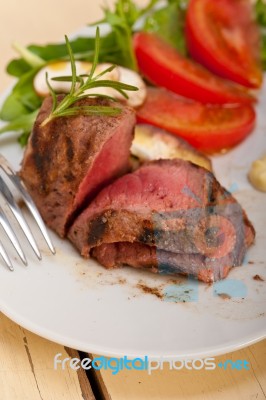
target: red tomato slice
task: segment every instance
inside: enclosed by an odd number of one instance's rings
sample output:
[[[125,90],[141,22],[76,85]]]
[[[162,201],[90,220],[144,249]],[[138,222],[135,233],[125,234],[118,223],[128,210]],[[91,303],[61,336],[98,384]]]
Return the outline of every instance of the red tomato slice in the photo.
[[[252,17],[252,6],[250,0],[190,0],[187,13],[186,22],[186,36],[189,50],[193,58],[209,69],[222,77],[226,78],[248,87],[253,88],[257,88],[261,86],[263,78],[259,60],[259,54],[260,44],[258,27]]]
[[[134,48],[140,71],[148,80],[157,85],[168,89],[183,96],[205,103],[223,104],[232,103],[249,103],[255,100],[249,95],[246,90],[232,84],[214,75],[203,67],[180,55],[177,51],[154,34],[141,32],[134,35]]]
[[[157,88],[148,88],[147,97],[144,103],[137,111],[137,118],[138,122],[151,124],[166,130],[183,138],[196,147],[206,152],[215,152],[230,148],[240,142],[251,132],[254,127],[255,121],[255,113],[253,107],[249,105],[221,106],[206,105],[188,100],[180,97],[166,90]]]

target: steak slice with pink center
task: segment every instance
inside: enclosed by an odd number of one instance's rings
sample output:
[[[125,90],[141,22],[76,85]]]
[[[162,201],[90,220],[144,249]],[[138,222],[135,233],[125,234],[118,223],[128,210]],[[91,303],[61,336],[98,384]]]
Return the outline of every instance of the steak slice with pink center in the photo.
[[[162,274],[175,275],[179,274],[192,276],[206,283],[210,283],[217,280],[225,278],[233,265],[229,267],[230,259],[211,259],[201,254],[177,253],[170,252],[158,249],[154,246],[148,246],[144,244],[135,242],[134,243],[123,242],[104,244],[92,249],[92,256],[98,260],[98,262],[108,269],[118,268],[119,267],[130,266],[137,269],[141,268],[157,274]]]
[[[26,186],[40,211],[45,222],[63,238],[75,217],[85,203],[91,201],[99,192],[105,186],[129,170],[130,147],[132,142],[135,123],[135,113],[131,108],[104,99],[86,99],[79,101],[75,105],[112,106],[121,108],[121,112],[117,117],[93,115],[89,116],[79,115],[72,117],[56,118],[45,126],[41,126],[42,121],[51,113],[52,101],[50,97],[45,99],[35,123],[25,152],[20,174]]]
[[[247,248],[254,242],[255,232],[244,211],[231,194],[224,189],[210,172],[189,162],[175,159],[154,161],[145,164],[133,173],[123,176],[101,191],[95,199],[88,207],[76,220],[70,230],[68,236],[84,257],[88,257],[92,254],[107,267],[108,263],[102,253],[124,251],[120,258],[114,255],[117,263],[141,267],[142,263],[142,257],[137,258],[137,254],[141,254],[140,248],[146,253],[152,249],[153,270],[165,273],[181,272],[193,275],[207,282],[222,278],[226,276],[231,267],[241,265]],[[136,251],[135,262],[132,261],[132,252]],[[136,244],[145,245],[137,248]],[[116,247],[110,245],[116,243]]]

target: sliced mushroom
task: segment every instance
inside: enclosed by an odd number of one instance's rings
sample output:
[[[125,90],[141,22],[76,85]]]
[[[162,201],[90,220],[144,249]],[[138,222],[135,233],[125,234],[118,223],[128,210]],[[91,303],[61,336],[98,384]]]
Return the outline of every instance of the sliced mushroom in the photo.
[[[135,135],[131,149],[131,154],[136,157],[142,162],[151,160],[179,158],[185,160],[190,161],[211,171],[212,171],[212,165],[210,159],[194,148],[184,140],[176,136],[174,136],[159,128],[146,124],[138,124],[135,129]]]

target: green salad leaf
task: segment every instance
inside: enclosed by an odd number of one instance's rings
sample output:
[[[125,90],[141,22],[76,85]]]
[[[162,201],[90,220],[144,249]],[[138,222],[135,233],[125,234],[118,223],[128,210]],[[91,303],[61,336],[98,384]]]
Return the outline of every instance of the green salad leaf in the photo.
[[[257,22],[261,28],[261,57],[263,69],[266,70],[266,4],[264,0],[257,0],[255,4],[255,10],[256,18]]]
[[[143,28],[145,31],[152,32],[156,33],[164,39],[171,45],[177,49],[181,54],[186,55],[187,53],[186,42],[184,33],[185,19],[185,13],[188,2],[187,0],[170,0],[166,6],[156,10],[148,16],[146,20]]]
[[[42,102],[42,100],[36,93],[33,87],[33,79],[36,73],[39,69],[39,67],[32,69],[21,76],[17,83],[10,94],[6,99],[4,103],[0,112],[0,118],[5,121],[11,121],[21,116],[32,112],[39,108]]]
[[[6,68],[6,71],[8,74],[17,78],[21,77],[22,75],[30,71],[31,70],[31,66],[24,60],[21,58],[19,59],[14,59],[10,61]]]
[[[10,122],[6,124],[2,127],[0,129],[0,134],[7,132],[13,131],[17,131],[22,132],[22,133],[19,140],[22,144],[24,141],[28,136],[31,131],[33,125],[39,111],[38,109],[34,111],[34,112],[22,115],[19,116],[15,118]]]
[[[132,43],[132,36],[134,32],[140,29],[151,32],[155,32],[179,50],[182,54],[186,54],[186,50],[184,30],[185,16],[185,10],[189,0],[168,0],[162,8],[160,0],[151,0],[146,7],[139,7],[131,0],[117,0],[113,11],[108,7],[103,8],[106,17],[97,23],[107,23],[111,28],[111,35],[113,35],[119,50],[119,55],[116,62],[133,70],[137,70],[137,64],[134,53]]]
[[[109,35],[113,36],[115,40],[120,51],[120,56],[117,63],[127,67],[133,70],[137,70],[137,65],[135,56],[133,50],[132,44],[132,40],[133,26],[140,16],[140,12],[134,2],[130,0],[117,0],[115,5],[114,10],[107,6],[103,7],[103,9],[105,16],[102,20],[97,22],[92,25],[95,25],[101,23],[106,23],[111,27],[111,32]],[[152,0],[152,4],[154,1]]]
[[[263,27],[266,27],[266,4],[264,0],[257,0],[255,4],[255,9],[257,22]]]

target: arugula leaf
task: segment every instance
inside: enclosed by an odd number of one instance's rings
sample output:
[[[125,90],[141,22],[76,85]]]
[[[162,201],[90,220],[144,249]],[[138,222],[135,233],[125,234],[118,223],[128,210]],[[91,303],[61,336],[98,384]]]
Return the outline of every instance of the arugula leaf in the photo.
[[[22,76],[14,87],[10,95],[6,99],[2,107],[0,114],[1,119],[9,122],[0,128],[0,134],[9,131],[19,131],[22,133],[18,140],[21,145],[25,145],[37,115],[42,102],[42,98],[38,97],[33,88],[33,77],[38,69],[37,67],[22,75]]]
[[[11,93],[6,99],[4,103],[0,112],[0,118],[4,121],[11,121],[16,118],[20,116],[28,113],[28,108],[23,105],[20,101],[19,97],[18,96]]]
[[[146,31],[151,32],[155,32],[165,40],[171,45],[175,47],[181,54],[186,55],[187,51],[185,36],[184,32],[185,22],[185,12],[188,2],[183,0],[169,0],[169,3],[164,7],[154,11],[152,14],[147,17],[143,29]]]
[[[36,118],[39,111],[39,109],[31,113],[19,116],[12,121],[0,128],[0,134],[11,131],[20,131],[25,134],[28,134],[31,130],[34,122]]]
[[[111,35],[114,35],[118,50],[116,62],[130,69],[137,70],[137,64],[132,45],[132,35],[137,30],[136,27],[142,26],[143,30],[155,32],[161,36],[180,51],[182,54],[186,54],[186,48],[184,31],[185,15],[185,10],[189,0],[169,0],[164,7],[158,9],[159,0],[150,0],[147,6],[141,8],[136,5],[133,0],[117,0],[114,7],[113,11],[108,7],[104,7],[105,18],[96,24],[105,22],[112,28]]]
[[[31,131],[27,132],[25,131],[18,137],[18,141],[21,146],[21,147],[25,147],[27,144]]]
[[[21,59],[14,59],[10,61],[6,68],[6,72],[10,75],[18,78],[27,72],[31,70],[31,68],[28,63],[24,60],[20,58]]]
[[[40,68],[34,68],[20,77],[17,83],[14,87],[10,95],[6,99],[4,103],[0,112],[0,118],[5,121],[11,121],[21,116],[31,112],[39,108],[42,102],[42,100],[36,93],[33,87],[33,78],[38,70]]]
[[[107,6],[103,8],[105,15],[104,19],[91,25],[95,25],[101,23],[107,23],[113,29],[109,35],[114,37],[117,48],[116,63],[133,70],[137,70],[137,63],[132,44],[132,36],[134,32],[135,25],[150,12],[153,8],[161,0],[150,0],[146,7],[142,8],[138,7],[132,0],[117,0],[113,11]]]
[[[255,4],[256,19],[257,19],[258,24],[262,26],[262,27],[266,27],[266,3],[263,1],[265,0],[257,0]]]
[[[266,70],[266,3],[262,0],[257,0],[254,8],[257,22],[261,28],[261,57],[263,69]]]
[[[119,60],[122,65],[127,67],[133,70],[137,70],[137,65],[135,56],[133,50],[131,40],[132,42],[132,27],[137,19],[139,14],[136,7],[132,1],[128,0],[118,0],[113,11],[108,7],[104,8],[105,18],[100,22],[105,22],[110,25],[118,47],[120,50],[120,55]]]

